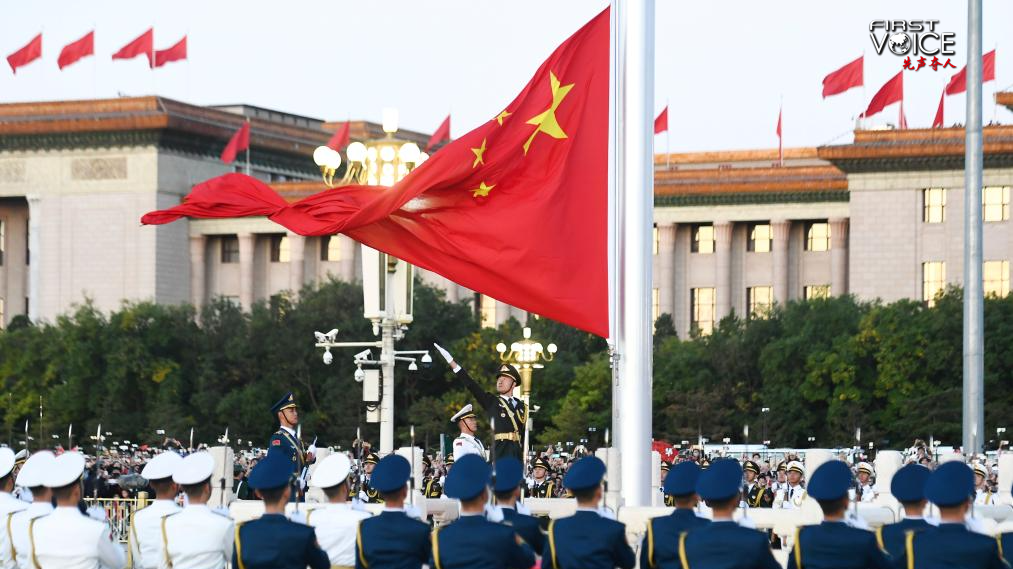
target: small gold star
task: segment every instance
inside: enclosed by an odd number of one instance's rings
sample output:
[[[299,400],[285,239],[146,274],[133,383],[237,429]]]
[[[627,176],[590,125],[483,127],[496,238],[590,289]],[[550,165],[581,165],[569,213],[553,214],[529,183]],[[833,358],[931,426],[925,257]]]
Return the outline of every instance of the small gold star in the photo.
[[[483,155],[486,150],[486,145],[487,139],[483,139],[482,145],[478,148],[471,148],[471,150],[475,155],[475,159],[473,163],[473,168],[477,167],[480,163],[484,165],[484,159]]]
[[[473,193],[473,197],[484,197],[488,196],[490,192],[495,186],[495,184],[491,185],[487,185],[483,180],[479,187],[470,191],[474,192]]]
[[[504,119],[512,114],[513,113],[507,112],[509,111],[503,110],[495,119],[501,127]]]

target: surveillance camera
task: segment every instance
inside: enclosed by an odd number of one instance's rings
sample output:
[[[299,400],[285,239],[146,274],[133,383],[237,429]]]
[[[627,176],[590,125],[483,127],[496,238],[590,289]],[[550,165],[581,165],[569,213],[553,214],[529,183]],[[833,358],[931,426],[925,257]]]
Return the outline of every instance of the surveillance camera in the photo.
[[[323,355],[323,363],[326,365],[330,365],[333,361],[333,356],[329,349],[326,349]]]
[[[371,358],[371,353],[369,349],[367,349],[354,355],[353,359],[358,361],[359,360],[367,360]]]
[[[358,367],[354,373],[353,377],[356,382],[360,383],[364,381],[365,377],[365,372],[360,368],[362,367]]]
[[[414,360],[409,364],[408,369],[409,371],[413,371],[413,372],[418,370],[418,366]]]
[[[327,341],[327,337],[325,334],[315,330],[314,334],[315,338],[318,343],[321,343]]]
[[[427,351],[421,358],[421,362],[424,364],[430,364],[434,361],[433,360],[431,356]]]
[[[337,330],[336,328],[331,330],[325,335],[328,340],[332,342],[336,341],[336,340],[338,333],[338,328]]]

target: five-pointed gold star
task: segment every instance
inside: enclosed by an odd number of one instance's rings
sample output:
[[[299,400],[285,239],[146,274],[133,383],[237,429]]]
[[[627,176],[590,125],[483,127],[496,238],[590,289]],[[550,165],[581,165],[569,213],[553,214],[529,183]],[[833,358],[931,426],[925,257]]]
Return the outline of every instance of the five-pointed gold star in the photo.
[[[487,185],[483,180],[479,187],[470,191],[474,192],[473,193],[473,197],[484,197],[488,196],[490,191],[495,187],[495,184],[491,185]]]
[[[474,153],[475,157],[473,164],[473,168],[477,167],[480,163],[484,165],[484,153],[486,150],[486,145],[487,139],[483,139],[481,146],[477,148],[471,148],[471,151]]]
[[[513,113],[507,112],[509,111],[503,110],[495,119],[501,127],[503,123],[503,120],[512,114]]]
[[[542,132],[556,139],[568,138],[560,126],[556,118],[555,113],[559,105],[575,84],[561,86],[557,77],[550,71],[550,84],[552,95],[552,102],[549,108],[545,111],[528,120],[526,124],[536,125],[537,127],[523,146],[525,155],[527,153],[530,146],[537,133]]]

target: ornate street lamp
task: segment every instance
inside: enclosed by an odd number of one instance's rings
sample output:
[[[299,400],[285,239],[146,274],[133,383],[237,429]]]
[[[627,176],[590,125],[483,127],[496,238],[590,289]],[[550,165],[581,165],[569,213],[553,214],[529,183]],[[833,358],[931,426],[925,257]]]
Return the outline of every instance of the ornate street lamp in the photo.
[[[351,143],[345,150],[346,167],[345,172],[339,183],[335,184],[334,178],[342,163],[342,158],[339,152],[326,146],[317,147],[313,154],[314,162],[320,167],[323,180],[326,186],[330,188],[352,183],[369,185],[392,186],[428,158],[428,154],[421,152],[416,143],[394,137],[398,129],[398,114],[396,109],[383,109],[383,129],[386,134],[383,138]]]

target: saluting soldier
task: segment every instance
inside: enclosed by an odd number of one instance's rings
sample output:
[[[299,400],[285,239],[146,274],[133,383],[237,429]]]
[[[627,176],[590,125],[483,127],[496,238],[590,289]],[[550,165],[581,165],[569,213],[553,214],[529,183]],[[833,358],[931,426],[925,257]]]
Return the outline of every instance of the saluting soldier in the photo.
[[[759,485],[757,480],[760,472],[760,468],[758,464],[751,460],[747,460],[744,465],[745,484],[743,490],[743,497],[748,507],[753,508],[771,508],[773,504],[774,498],[773,493],[768,489]]]
[[[15,484],[15,474],[14,470],[16,461],[15,455],[11,449],[6,447],[0,447],[0,523],[4,524],[0,529],[0,567],[10,568],[10,535],[6,529],[9,518],[17,513],[26,509],[29,505],[11,495]]]
[[[373,452],[369,452],[362,460],[363,473],[361,475],[360,493],[359,498],[366,503],[383,503],[380,493],[372,486],[372,474],[380,459],[378,455]]]
[[[556,491],[555,483],[548,478],[548,475],[551,470],[551,466],[545,457],[541,456],[533,462],[532,476],[533,480],[528,489],[528,496],[535,498],[551,498],[555,497]]]
[[[264,513],[260,518],[235,526],[232,554],[232,568],[237,569],[304,569],[308,566],[312,569],[330,569],[330,564],[327,553],[320,548],[313,528],[290,520],[284,514],[292,489],[291,480],[293,476],[290,457],[282,451],[272,446],[265,458],[254,467],[249,478],[250,485],[264,502]]]
[[[304,468],[314,461],[315,446],[311,446],[307,449],[299,438],[296,429],[299,423],[298,407],[296,403],[292,392],[288,392],[277,402],[272,406],[271,410],[276,416],[279,422],[279,429],[272,435],[268,447],[281,449],[290,459],[293,471],[298,477]]]
[[[857,475],[855,495],[855,501],[865,503],[869,503],[873,502],[876,496],[871,480],[874,475],[874,469],[872,465],[866,462],[860,462],[857,466]]]
[[[503,514],[503,522],[513,527],[518,535],[520,535],[536,554],[540,554],[544,546],[544,538],[538,518],[519,512],[518,505],[520,495],[521,483],[523,479],[523,466],[519,460],[510,457],[497,461],[495,468],[495,474],[494,491],[496,502]]]
[[[209,452],[201,451],[189,455],[181,460],[174,470],[171,480],[181,486],[187,498],[187,506],[180,511],[162,517],[160,527],[163,553],[160,565],[161,569],[225,569],[232,553],[234,536],[234,521],[227,515],[211,509],[207,504],[211,494],[211,478],[215,468],[215,460]]]
[[[460,517],[449,525],[438,527],[433,531],[430,566],[436,569],[471,569],[475,568],[504,569],[528,569],[535,564],[535,555],[527,544],[520,538],[512,527],[488,521],[485,516],[485,506],[488,501],[491,472],[489,465],[477,455],[471,454],[459,458],[447,479],[446,489],[447,495],[460,501]]]
[[[423,456],[424,476],[422,482],[422,493],[425,498],[440,498],[443,492],[441,483],[433,468],[431,459],[427,456]]]
[[[356,542],[355,569],[420,569],[430,558],[430,530],[428,524],[407,516],[404,506],[409,491],[408,482],[411,475],[411,466],[406,458],[392,453],[381,460],[374,471],[374,484],[385,504],[383,511],[376,516],[360,521]]]
[[[30,455],[18,472],[15,484],[27,490],[33,501],[27,508],[4,519],[6,524],[3,528],[5,536],[4,543],[6,551],[0,551],[0,559],[4,568],[23,567],[31,567],[28,527],[32,520],[51,514],[53,510],[51,489],[45,486],[47,472],[55,465],[56,458],[54,454],[46,449]]]
[[[150,505],[134,512],[131,518],[128,534],[128,545],[127,550],[128,564],[138,569],[157,569],[164,556],[161,523],[163,517],[177,513],[181,509],[175,502],[179,487],[172,478],[184,458],[172,451],[166,451],[157,455],[146,464],[141,474],[155,493],[155,499]]]
[[[496,395],[483,390],[460,365],[456,363],[449,352],[437,344],[433,344],[443,356],[454,372],[456,376],[472,394],[493,420],[495,431],[494,437],[495,445],[492,451],[496,460],[509,455],[522,461],[522,440],[528,415],[527,403],[512,395],[514,388],[522,382],[519,373],[512,365],[502,364],[496,373]]]
[[[710,520],[697,516],[694,510],[699,501],[699,497],[696,493],[696,486],[702,471],[696,463],[689,461],[676,464],[667,475],[663,488],[666,499],[671,498],[676,508],[670,515],[652,518],[647,523],[645,536],[640,549],[640,569],[670,568],[679,568],[678,537],[684,532],[710,524]]]
[[[891,494],[903,505],[904,515],[903,519],[895,523],[877,528],[876,533],[878,546],[894,559],[901,557],[904,553],[906,534],[910,531],[921,531],[934,527],[922,517],[927,503],[925,496],[925,486],[931,473],[927,468],[918,464],[911,463],[896,471],[891,480]]]
[[[451,418],[451,423],[457,425],[460,430],[460,435],[453,441],[453,451],[454,459],[458,460],[463,456],[467,454],[477,454],[483,458],[483,460],[487,458],[485,448],[481,440],[476,437],[478,426],[478,421],[471,404],[467,404]]]
[[[349,486],[348,481],[352,463],[343,452],[330,455],[316,466],[310,482],[311,487],[321,488],[329,501],[326,506],[308,511],[306,515],[306,523],[315,529],[319,544],[327,553],[332,567],[352,567],[355,562],[355,543],[359,522],[371,516],[368,512],[352,508],[348,501]]]

